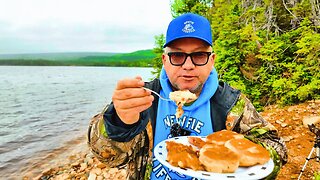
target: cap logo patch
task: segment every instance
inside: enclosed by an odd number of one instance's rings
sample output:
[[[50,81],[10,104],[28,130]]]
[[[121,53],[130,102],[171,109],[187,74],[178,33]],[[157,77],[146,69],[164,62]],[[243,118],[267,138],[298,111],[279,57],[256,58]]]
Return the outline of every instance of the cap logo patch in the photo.
[[[195,31],[194,27],[192,25],[195,23],[192,21],[185,21],[184,23],[185,25],[183,29],[181,30],[186,33],[191,33]]]

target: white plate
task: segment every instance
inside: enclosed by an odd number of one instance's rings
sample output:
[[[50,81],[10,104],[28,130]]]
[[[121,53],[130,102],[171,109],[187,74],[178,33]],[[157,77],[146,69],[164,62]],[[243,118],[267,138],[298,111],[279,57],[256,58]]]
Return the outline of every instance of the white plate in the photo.
[[[271,158],[268,162],[263,165],[257,165],[249,167],[240,167],[233,173],[216,173],[204,171],[197,171],[187,168],[182,169],[182,168],[177,167],[173,166],[169,163],[166,161],[167,153],[166,145],[165,141],[173,141],[187,145],[190,145],[188,141],[188,136],[181,136],[179,137],[178,137],[167,139],[157,144],[154,150],[154,154],[156,158],[160,163],[169,168],[179,173],[193,177],[203,179],[243,179],[247,180],[252,179],[260,179],[265,177],[271,173],[274,167],[274,164]],[[204,138],[206,137],[201,137]]]

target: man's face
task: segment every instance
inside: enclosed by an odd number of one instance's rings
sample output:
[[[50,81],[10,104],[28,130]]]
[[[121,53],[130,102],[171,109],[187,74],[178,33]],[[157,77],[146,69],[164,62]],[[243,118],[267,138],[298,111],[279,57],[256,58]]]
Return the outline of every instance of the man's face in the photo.
[[[210,55],[207,65],[200,66],[194,65],[189,56],[187,58],[184,64],[180,66],[175,66],[170,63],[169,57],[166,53],[173,52],[182,52],[186,53],[201,52],[212,52],[212,48],[207,44],[203,41],[195,38],[184,38],[173,41],[169,46],[165,48],[165,52],[162,56],[162,61],[167,74],[172,85],[174,90],[188,90],[199,95],[205,82],[207,79],[214,65],[214,54]]]

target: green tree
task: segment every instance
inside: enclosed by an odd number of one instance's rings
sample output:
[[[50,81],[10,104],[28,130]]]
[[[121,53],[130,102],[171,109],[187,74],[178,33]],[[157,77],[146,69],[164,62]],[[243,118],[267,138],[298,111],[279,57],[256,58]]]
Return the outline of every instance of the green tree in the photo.
[[[153,69],[152,74],[153,74],[157,77],[159,77],[162,66],[162,55],[164,51],[163,50],[163,46],[165,43],[165,36],[163,34],[159,34],[161,35],[155,36],[155,48],[154,46],[153,51],[156,55],[156,57],[152,59],[153,65]]]
[[[205,16],[207,16],[212,3],[211,4],[211,0],[174,0],[171,4],[171,11],[172,15],[174,18],[184,13],[189,12],[196,13]]]

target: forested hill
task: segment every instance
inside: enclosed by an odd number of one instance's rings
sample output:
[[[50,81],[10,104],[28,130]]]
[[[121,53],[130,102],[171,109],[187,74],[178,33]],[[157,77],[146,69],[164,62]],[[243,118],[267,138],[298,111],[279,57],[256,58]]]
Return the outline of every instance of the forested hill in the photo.
[[[0,65],[29,65],[42,66],[46,65],[65,66],[129,66],[138,66],[136,67],[142,66],[144,67],[151,66],[152,59],[156,56],[152,50],[142,50],[129,53],[110,53],[94,52],[90,52],[54,53],[25,54],[0,54]]]

